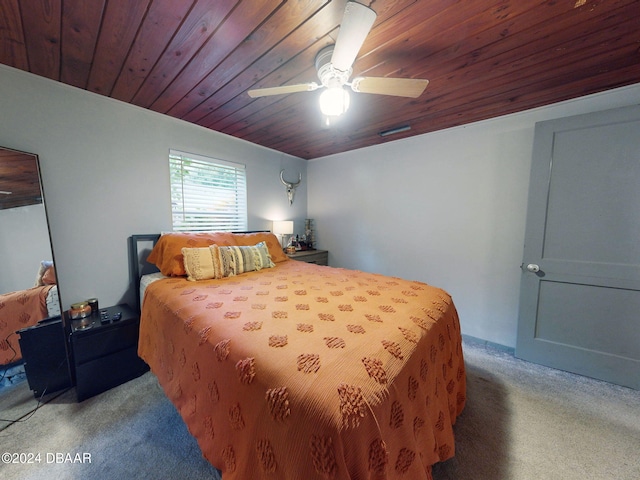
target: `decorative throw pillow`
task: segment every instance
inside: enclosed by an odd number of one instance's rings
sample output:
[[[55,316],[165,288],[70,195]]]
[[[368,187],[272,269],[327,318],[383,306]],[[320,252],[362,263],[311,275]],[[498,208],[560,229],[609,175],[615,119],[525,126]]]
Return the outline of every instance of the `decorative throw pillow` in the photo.
[[[193,281],[217,278],[222,278],[216,275],[216,266],[213,259],[212,250],[208,247],[196,247],[194,248],[182,248],[181,252],[182,252],[184,267],[188,280]]]
[[[268,248],[265,243],[261,242],[254,246],[225,246],[211,245],[207,247],[182,248],[181,252],[185,271],[189,281],[194,281],[210,279],[218,279],[237,275],[247,272],[260,270],[264,268],[271,268],[275,266],[271,259]]]
[[[211,246],[219,250],[221,259],[226,276],[238,275],[247,272],[254,271],[258,271],[264,268],[271,268],[275,266],[271,258],[268,247],[265,242],[261,242],[253,246]]]
[[[230,256],[222,253],[221,248],[231,248],[226,246],[211,245],[209,248],[215,265],[216,273],[216,278],[222,278],[229,277],[234,275],[234,271],[231,264],[232,258],[231,260]]]

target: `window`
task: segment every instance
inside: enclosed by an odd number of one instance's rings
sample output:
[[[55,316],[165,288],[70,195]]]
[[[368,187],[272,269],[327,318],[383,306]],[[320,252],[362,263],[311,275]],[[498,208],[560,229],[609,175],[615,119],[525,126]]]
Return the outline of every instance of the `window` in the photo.
[[[247,230],[246,172],[243,165],[171,150],[169,154],[173,231],[242,231]]]

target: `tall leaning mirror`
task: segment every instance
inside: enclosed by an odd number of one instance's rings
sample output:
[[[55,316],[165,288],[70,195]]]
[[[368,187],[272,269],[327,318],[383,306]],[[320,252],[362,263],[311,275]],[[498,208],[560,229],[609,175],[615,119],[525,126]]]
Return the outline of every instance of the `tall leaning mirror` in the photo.
[[[37,325],[45,319],[59,316],[61,308],[58,298],[58,290],[45,206],[43,196],[37,155],[0,147],[0,255],[2,270],[0,277],[0,394],[14,383],[25,380],[23,355],[20,344],[18,331]]]

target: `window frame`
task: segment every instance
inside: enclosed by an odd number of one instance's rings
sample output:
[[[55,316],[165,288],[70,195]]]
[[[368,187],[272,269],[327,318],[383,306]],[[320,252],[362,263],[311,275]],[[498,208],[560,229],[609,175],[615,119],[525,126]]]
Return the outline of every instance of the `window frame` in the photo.
[[[248,218],[247,197],[246,165],[239,163],[187,152],[171,149],[169,153],[169,165],[171,210],[173,231],[180,232],[219,231],[247,231]],[[197,181],[199,176],[201,181]]]

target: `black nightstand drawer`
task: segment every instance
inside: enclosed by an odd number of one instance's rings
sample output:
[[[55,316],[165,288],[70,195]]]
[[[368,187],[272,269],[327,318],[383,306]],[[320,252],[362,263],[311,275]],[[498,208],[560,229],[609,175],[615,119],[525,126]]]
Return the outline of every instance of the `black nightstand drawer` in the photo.
[[[76,337],[74,341],[74,357],[76,365],[80,365],[98,358],[132,347],[137,347],[139,331],[139,322],[129,322],[118,325],[114,324],[107,329],[102,328],[94,331],[88,331]]]
[[[77,367],[76,372],[76,379],[77,383],[76,387],[77,399],[79,402],[117,386],[141,375],[148,370],[148,366],[137,356],[137,345],[108,355],[83,364]]]

